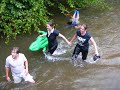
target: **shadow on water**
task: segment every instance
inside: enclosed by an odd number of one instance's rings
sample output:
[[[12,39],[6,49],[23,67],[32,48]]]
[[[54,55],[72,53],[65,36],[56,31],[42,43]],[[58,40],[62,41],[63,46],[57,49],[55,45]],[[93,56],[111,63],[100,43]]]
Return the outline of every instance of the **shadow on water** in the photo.
[[[120,78],[119,79],[120,72],[119,67],[120,69],[120,47],[119,49],[120,44],[119,41],[120,37],[119,33],[120,33],[120,4],[119,6],[120,2],[119,0],[108,0],[108,2],[113,8],[112,10],[99,13],[98,11],[96,12],[91,10],[81,11],[80,16],[80,23],[84,23],[88,24],[88,28],[95,40],[98,46],[99,51],[101,56],[101,59],[97,62],[93,64],[88,64],[88,63],[83,67],[78,67],[74,66],[71,62],[71,56],[77,41],[73,42],[73,46],[69,47],[62,39],[58,38],[57,37],[59,44],[58,49],[59,53],[57,52],[58,56],[51,57],[48,59],[53,60],[54,58],[54,62],[49,61],[45,56],[42,51],[34,52],[29,51],[28,48],[30,44],[34,41],[38,34],[37,33],[33,33],[30,35],[26,35],[18,36],[16,40],[11,40],[11,41],[8,46],[4,44],[4,39],[0,39],[0,51],[1,49],[0,65],[1,69],[0,70],[0,90],[95,90],[99,90],[103,89],[107,90],[111,89],[111,88],[116,90],[120,88],[119,84]],[[24,81],[21,83],[17,85],[12,82],[6,82],[4,69],[5,59],[10,53],[10,51],[13,46],[18,46],[21,48],[21,52],[25,54],[29,62],[29,71],[31,75],[33,75],[36,82],[35,84],[25,83]],[[59,21],[57,26],[60,30],[60,32],[64,35],[70,40],[73,35],[76,31],[74,28],[67,27],[64,25],[66,22],[68,18],[64,16],[58,16],[56,17],[55,18],[56,22]],[[88,61],[93,57],[94,53],[94,49],[92,45],[91,44],[88,57]]]

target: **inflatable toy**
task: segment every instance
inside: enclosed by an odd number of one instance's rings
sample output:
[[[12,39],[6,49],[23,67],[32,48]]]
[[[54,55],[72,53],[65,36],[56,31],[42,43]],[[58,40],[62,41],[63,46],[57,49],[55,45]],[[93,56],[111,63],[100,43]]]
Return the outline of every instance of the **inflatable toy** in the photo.
[[[46,36],[38,36],[34,42],[33,41],[29,47],[29,50],[32,51],[37,51],[41,49],[43,49],[43,52],[46,52],[46,48],[48,45],[48,40]],[[46,34],[48,32],[41,31],[37,31],[41,34]]]

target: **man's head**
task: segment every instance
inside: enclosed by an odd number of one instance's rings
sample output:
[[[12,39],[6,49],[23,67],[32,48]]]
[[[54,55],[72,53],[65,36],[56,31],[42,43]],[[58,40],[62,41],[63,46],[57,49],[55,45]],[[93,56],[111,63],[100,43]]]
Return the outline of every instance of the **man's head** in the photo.
[[[11,54],[13,59],[16,59],[18,55],[20,52],[19,47],[13,47],[12,51],[11,49]]]

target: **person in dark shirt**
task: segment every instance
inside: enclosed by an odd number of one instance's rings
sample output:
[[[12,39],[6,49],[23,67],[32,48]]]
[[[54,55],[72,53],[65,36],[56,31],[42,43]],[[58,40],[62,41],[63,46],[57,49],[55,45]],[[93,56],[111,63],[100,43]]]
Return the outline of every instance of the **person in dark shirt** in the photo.
[[[76,46],[75,47],[74,51],[72,55],[72,60],[76,60],[80,52],[82,53],[82,60],[86,60],[88,54],[89,46],[89,44],[90,40],[93,45],[95,49],[95,55],[98,56],[99,56],[99,55],[96,43],[93,38],[90,34],[91,33],[87,32],[87,25],[83,24],[84,25],[80,25],[78,28],[81,30],[77,30],[75,34],[72,38],[70,42],[71,44],[76,38],[78,41],[78,42]]]
[[[53,54],[56,49],[57,49],[58,43],[56,38],[57,38],[58,35],[60,37],[63,38],[63,41],[64,39],[69,46],[70,44],[70,42],[65,38],[66,37],[62,35],[59,31],[54,28],[55,25],[51,22],[48,22],[46,25],[47,30],[47,34],[41,35],[39,36],[45,36],[46,35],[48,39],[48,53]]]

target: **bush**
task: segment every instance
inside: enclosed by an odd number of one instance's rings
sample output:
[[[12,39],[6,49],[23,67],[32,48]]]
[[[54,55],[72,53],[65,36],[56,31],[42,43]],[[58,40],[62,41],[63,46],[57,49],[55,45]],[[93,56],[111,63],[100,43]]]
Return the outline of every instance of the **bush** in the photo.
[[[71,8],[73,9],[77,7],[78,8],[84,8],[92,6],[99,6],[105,9],[106,5],[103,1],[97,0],[1,0],[0,3],[0,32],[2,32],[6,37],[6,43],[8,43],[10,38],[14,38],[15,39],[18,34],[25,33],[30,33],[32,30],[35,31],[39,30],[40,25],[42,25],[46,23],[49,19],[49,16],[53,15],[50,9],[50,8],[54,8],[58,10],[62,13],[69,13],[69,10],[67,9]]]

